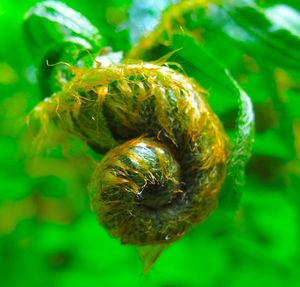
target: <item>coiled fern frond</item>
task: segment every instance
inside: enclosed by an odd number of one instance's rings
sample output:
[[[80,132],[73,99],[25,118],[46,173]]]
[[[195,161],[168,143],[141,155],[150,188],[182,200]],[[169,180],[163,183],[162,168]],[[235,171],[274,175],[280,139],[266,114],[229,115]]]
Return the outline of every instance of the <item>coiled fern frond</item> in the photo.
[[[219,190],[225,176],[228,157],[228,140],[221,123],[208,105],[205,92],[195,81],[168,67],[147,63],[141,63],[112,65],[102,68],[79,69],[73,79],[63,86],[62,92],[57,93],[47,100],[40,103],[34,111],[33,116],[46,123],[54,120],[60,127],[82,138],[96,151],[107,152],[105,157],[96,168],[90,186],[90,193],[92,206],[98,216],[100,222],[112,236],[120,238],[123,243],[138,245],[149,245],[173,242],[183,236],[192,226],[201,222],[212,212],[216,205]]]

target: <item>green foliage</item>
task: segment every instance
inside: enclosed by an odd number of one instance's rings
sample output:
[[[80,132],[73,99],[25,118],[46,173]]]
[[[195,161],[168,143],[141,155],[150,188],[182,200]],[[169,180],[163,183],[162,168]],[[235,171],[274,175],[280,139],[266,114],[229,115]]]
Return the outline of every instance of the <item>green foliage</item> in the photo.
[[[300,144],[300,99],[299,92],[300,4],[297,0],[243,1],[203,1],[185,1],[186,5],[172,1],[143,1],[118,0],[108,1],[63,1],[65,5],[54,1],[36,5],[37,1],[22,1],[16,5],[10,1],[2,0],[0,4],[0,26],[5,27],[0,35],[0,107],[1,159],[0,174],[0,279],[3,286],[39,286],[43,284],[54,286],[87,286],[91,285],[118,286],[251,286],[296,286],[300,285],[299,266],[300,170],[299,164]],[[228,166],[228,176],[221,193],[219,208],[205,223],[195,228],[184,238],[165,251],[148,275],[141,275],[142,265],[134,248],[120,245],[118,241],[111,239],[99,225],[90,210],[86,189],[95,159],[102,158],[78,140],[70,138],[66,144],[64,134],[55,134],[55,141],[61,142],[32,161],[28,155],[34,143],[28,133],[29,127],[25,125],[26,115],[41,99],[60,89],[62,84],[72,77],[72,71],[64,64],[50,67],[45,64],[46,58],[51,65],[61,61],[76,66],[91,66],[95,57],[101,57],[105,45],[111,46],[114,52],[122,51],[127,58],[141,58],[147,60],[157,60],[171,52],[168,62],[195,79],[209,92],[208,101],[223,122],[232,142],[232,157]],[[251,158],[247,168],[244,187],[244,168],[249,158],[253,134],[253,115],[250,102],[245,93],[252,99],[255,112],[255,139]],[[137,54],[133,47],[142,41],[149,46]],[[110,53],[111,62],[119,62],[121,54]],[[235,210],[239,204],[238,211],[231,217],[222,209]],[[81,13],[71,16],[67,5]],[[28,49],[34,57],[29,58]]]

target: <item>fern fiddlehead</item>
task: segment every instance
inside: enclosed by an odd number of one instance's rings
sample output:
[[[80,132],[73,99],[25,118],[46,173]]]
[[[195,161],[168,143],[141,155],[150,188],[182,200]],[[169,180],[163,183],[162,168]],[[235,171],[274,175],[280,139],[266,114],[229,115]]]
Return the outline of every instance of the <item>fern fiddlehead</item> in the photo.
[[[207,103],[205,90],[192,79],[158,62],[126,61],[121,64],[120,53],[112,53],[102,50],[104,62],[98,60],[100,47],[96,40],[94,46],[89,48],[77,41],[78,37],[77,28],[72,25],[63,26],[60,21],[62,17],[68,20],[65,4],[50,2],[39,4],[46,8],[41,15],[40,6],[33,8],[26,23],[28,33],[35,33],[31,27],[35,20],[53,28],[62,26],[64,33],[59,32],[55,40],[60,52],[50,50],[47,54],[54,62],[59,60],[68,62],[66,69],[41,66],[41,75],[45,82],[46,92],[42,88],[42,94],[47,98],[38,104],[31,114],[31,119],[36,118],[41,124],[39,139],[47,138],[47,130],[52,123],[57,130],[66,131],[82,139],[96,152],[106,154],[101,162],[97,165],[89,186],[92,207],[98,216],[99,221],[107,230],[111,236],[119,238],[123,243],[141,246],[166,246],[180,238],[193,226],[202,222],[214,209],[219,198],[220,205],[236,208],[239,201],[241,182],[253,139],[253,126],[254,120],[251,101],[230,76],[206,51],[185,35],[185,41],[199,52],[201,61],[196,61],[196,67],[205,70],[203,63],[209,63],[212,69],[209,74],[214,79],[213,70],[221,79],[222,89],[237,97],[239,114],[236,121],[235,136],[229,141],[218,118],[212,111]],[[92,61],[87,57],[81,57],[87,50],[95,57]],[[163,248],[159,248],[154,257],[150,254],[150,266]],[[181,50],[182,57],[192,63],[190,55]],[[93,38],[95,33],[89,35],[82,35],[83,40]],[[74,34],[76,39],[75,43],[69,36]],[[220,197],[219,191],[226,176]],[[130,55],[135,58],[134,48]],[[201,82],[200,73],[196,78]]]
[[[172,242],[184,235],[190,227],[204,220],[216,206],[218,191],[226,173],[227,149],[227,138],[219,121],[206,102],[205,92],[197,83],[183,75],[167,67],[147,63],[114,65],[104,68],[91,68],[75,77],[64,87],[63,92],[54,95],[53,114],[47,114],[50,118],[59,114],[59,122],[64,128],[86,140],[95,150],[109,151],[97,167],[90,185],[92,206],[98,216],[100,222],[112,236],[118,237],[125,243],[137,245],[148,245]],[[48,108],[37,106],[37,116]],[[48,105],[48,100],[40,105]]]

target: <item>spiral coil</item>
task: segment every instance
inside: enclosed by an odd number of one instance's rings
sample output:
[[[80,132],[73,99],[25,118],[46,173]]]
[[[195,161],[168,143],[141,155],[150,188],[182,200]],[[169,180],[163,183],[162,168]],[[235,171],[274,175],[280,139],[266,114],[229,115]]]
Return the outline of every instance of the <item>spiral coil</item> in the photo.
[[[48,118],[55,117],[57,122],[63,128],[85,140],[95,151],[107,154],[96,168],[89,186],[92,208],[97,214],[100,222],[108,231],[111,236],[119,238],[124,244],[149,245],[171,243],[183,236],[190,228],[206,219],[216,206],[218,191],[225,177],[228,157],[228,140],[221,124],[216,116],[211,110],[206,100],[206,93],[195,81],[168,67],[147,63],[113,65],[102,68],[78,69],[74,78],[64,86],[62,91],[41,104],[36,110],[36,116],[41,116],[41,111],[48,110]]]

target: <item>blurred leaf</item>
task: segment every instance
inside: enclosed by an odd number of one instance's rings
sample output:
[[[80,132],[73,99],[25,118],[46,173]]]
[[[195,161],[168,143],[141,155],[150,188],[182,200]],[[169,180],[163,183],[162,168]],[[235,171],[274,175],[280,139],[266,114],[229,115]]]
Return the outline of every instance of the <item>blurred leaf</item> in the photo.
[[[40,66],[39,73],[39,79],[40,89],[43,97],[49,97],[51,94],[60,90],[62,85],[72,77],[72,70],[69,65],[86,66],[92,66],[94,57],[90,53],[98,52],[103,45],[104,41],[97,28],[94,27],[86,18],[63,3],[54,1],[45,1],[38,4],[29,10],[25,17],[24,24],[24,32],[26,42],[38,66]],[[59,67],[55,65],[61,63]]]
[[[293,34],[297,37],[300,37],[300,15],[298,12],[287,5],[282,4],[280,5],[276,5],[272,6],[265,10],[265,13],[268,19],[278,27],[280,27],[288,31],[292,34]]]
[[[170,4],[178,2],[178,0],[162,0],[164,1],[147,0],[141,1],[137,0],[133,0],[133,2],[129,12],[129,18],[128,22],[131,42],[135,45],[141,37],[146,36],[149,32],[153,31],[160,21],[162,12],[167,8]]]
[[[234,41],[251,55],[255,57],[260,57],[263,61],[267,60],[276,65],[291,69],[300,70],[300,57],[298,51],[300,48],[300,30],[299,28],[300,14],[291,8],[284,6],[279,6],[271,7],[265,10],[261,9],[252,1],[245,0],[243,1],[233,1],[228,4],[223,5],[215,9],[211,16],[214,19],[219,19],[213,24],[223,31],[224,35]],[[289,47],[293,47],[291,50]]]
[[[287,5],[275,5],[264,9],[255,4],[253,0],[233,1],[212,1],[206,5],[199,1],[183,1],[178,4],[172,6],[162,14],[161,18],[160,27],[156,31],[156,39],[152,39],[154,46],[156,41],[161,41],[161,36],[165,33],[169,34],[177,30],[185,30],[193,33],[199,42],[206,43],[208,48],[212,49],[218,58],[220,54],[211,42],[219,43],[219,47],[226,41],[231,41],[233,45],[247,52],[248,54],[265,62],[267,60],[270,64],[296,70],[300,69],[300,57],[298,51],[300,48],[300,13]],[[144,36],[144,40],[140,44],[140,48],[143,50],[146,44],[152,41],[147,39],[148,34],[157,28],[158,16],[162,12],[157,8],[158,13],[150,19],[155,23],[144,28],[130,27],[132,35],[138,34]],[[147,10],[141,10],[139,16],[140,22],[144,24],[149,16]],[[135,32],[139,29],[141,29],[140,33]],[[212,39],[217,37],[218,41]]]
[[[56,1],[45,1],[38,4],[29,10],[25,17],[24,24],[25,40],[27,41],[28,45],[36,60],[40,61],[48,51],[61,45],[62,42],[70,42],[78,45],[88,50],[99,49],[103,44],[103,40],[97,28],[94,27],[86,18],[63,3]]]

